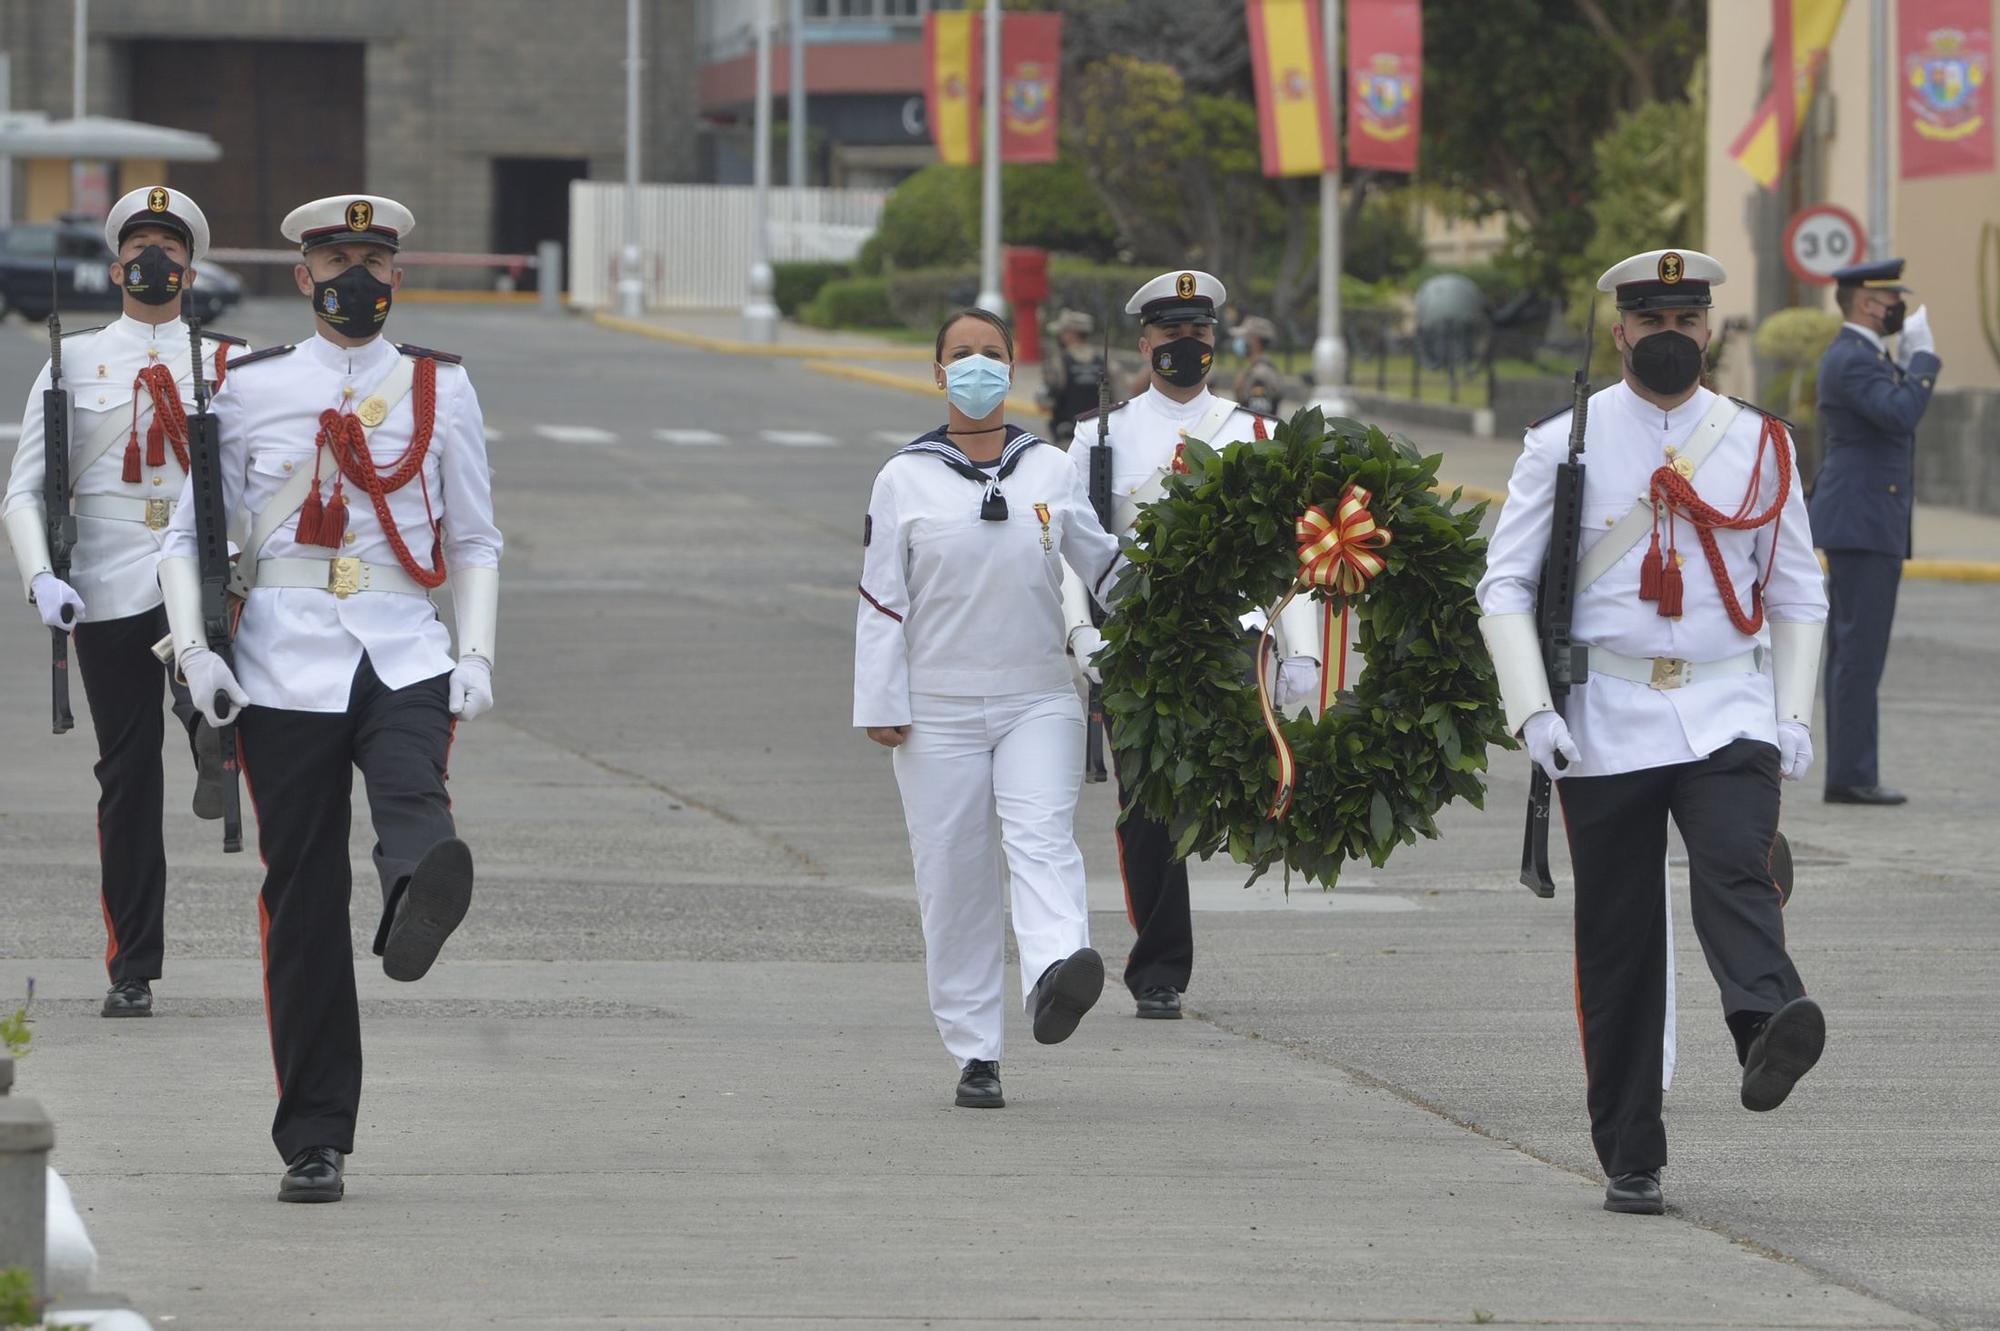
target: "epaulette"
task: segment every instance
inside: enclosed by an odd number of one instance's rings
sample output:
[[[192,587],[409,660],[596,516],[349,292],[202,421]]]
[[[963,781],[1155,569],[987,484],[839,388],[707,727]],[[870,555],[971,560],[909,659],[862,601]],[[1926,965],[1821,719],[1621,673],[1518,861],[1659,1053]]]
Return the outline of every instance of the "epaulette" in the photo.
[[[104,324],[85,328],[66,330],[61,335],[65,340],[71,337],[87,333],[92,333],[103,330]]]
[[[242,337],[210,329],[204,329],[202,333],[203,337],[221,343],[233,346],[249,346],[248,340]]]
[[[1078,423],[1094,419],[1099,415],[1098,409],[1093,407],[1080,414],[1075,418]],[[1113,414],[1121,410],[1129,404],[1129,400],[1122,400],[1113,404],[1105,414]]]
[[[1799,427],[1791,421],[1747,400],[1731,395],[1729,399],[1746,409],[1755,412],[1760,415],[1776,420],[1785,425],[1788,431],[1795,435],[1798,433]]]
[[[295,350],[295,344],[282,344],[263,348],[239,359],[229,361],[227,368],[231,375],[244,368],[262,361],[287,354]]]
[[[1573,404],[1568,404],[1530,423],[1525,429],[1532,430],[1553,421],[1574,410]]]
[[[397,343],[397,349],[404,355],[416,358],[429,358],[441,363],[457,365],[463,362],[462,356],[406,343]]]

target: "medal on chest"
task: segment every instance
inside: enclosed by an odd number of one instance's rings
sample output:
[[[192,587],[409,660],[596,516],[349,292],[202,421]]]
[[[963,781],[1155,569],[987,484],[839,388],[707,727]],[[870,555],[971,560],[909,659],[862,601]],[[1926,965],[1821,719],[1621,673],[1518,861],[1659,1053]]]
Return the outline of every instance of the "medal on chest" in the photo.
[[[1035,503],[1033,508],[1041,526],[1040,538],[1042,547],[1045,552],[1052,551],[1051,520],[1051,511],[1047,503]]]

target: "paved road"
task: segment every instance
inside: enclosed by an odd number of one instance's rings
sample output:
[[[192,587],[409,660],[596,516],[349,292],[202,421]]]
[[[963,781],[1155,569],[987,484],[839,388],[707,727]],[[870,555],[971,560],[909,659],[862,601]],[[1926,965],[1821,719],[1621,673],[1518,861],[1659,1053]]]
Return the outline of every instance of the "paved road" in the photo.
[[[1451,810],[1444,835],[1326,894],[1242,888],[1231,865],[1197,865],[1200,954],[1189,1023],[1136,1023],[1112,1000],[1064,1047],[1040,1049],[1018,1027],[1006,1061],[1009,1110],[977,1117],[947,1107],[953,1073],[928,1024],[901,817],[886,759],[846,726],[859,514],[887,443],[933,422],[922,399],[510,310],[406,305],[397,335],[465,353],[485,404],[508,539],[497,713],[461,731],[452,786],[482,869],[476,910],[431,979],[409,988],[361,964],[370,1071],[347,1204],[277,1207],[254,926],[255,858],[221,856],[207,824],[171,820],[170,962],[152,1023],[101,1022],[88,733],[45,734],[42,630],[23,610],[0,616],[0,678],[24,703],[0,716],[0,995],[39,980],[37,1042],[18,1087],[51,1106],[65,1168],[104,1254],[104,1281],[178,1327],[428,1326],[1225,1325],[1520,1324],[1726,1326],[2000,1326],[1999,1228],[1978,1187],[2000,1165],[1991,824],[1995,588],[1908,586],[1885,704],[1885,774],[1916,797],[1905,811],[1833,810],[1798,791],[1786,811],[1803,876],[1790,921],[1800,967],[1832,1016],[1829,1058],[1778,1115],[1756,1119],[1735,1107],[1730,1049],[1682,903],[1682,1068],[1669,1104],[1672,1217],[1658,1222],[1602,1214],[1584,1126],[1569,985],[1569,908],[1513,886],[1524,760],[1499,754],[1488,811]],[[1080,810],[1099,942],[1115,958],[1126,944],[1104,789],[1090,788]],[[0,327],[0,382],[23,394],[42,353],[17,321]],[[300,330],[304,310],[254,304],[235,325],[259,343]]]

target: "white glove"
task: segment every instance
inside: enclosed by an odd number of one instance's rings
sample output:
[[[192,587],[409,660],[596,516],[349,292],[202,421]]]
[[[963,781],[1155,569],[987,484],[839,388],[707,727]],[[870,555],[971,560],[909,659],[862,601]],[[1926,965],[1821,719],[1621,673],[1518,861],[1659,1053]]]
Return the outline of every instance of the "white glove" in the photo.
[[[31,594],[38,613],[47,627],[73,632],[75,625],[85,619],[85,604],[79,594],[68,584],[51,573],[46,572],[36,575],[31,584]]]
[[[1278,705],[1284,709],[1318,697],[1321,682],[1320,665],[1314,658],[1307,656],[1292,656],[1280,662],[1277,674],[1275,694]]]
[[[470,721],[490,710],[494,703],[491,679],[491,664],[482,657],[468,656],[460,659],[449,680],[449,711],[462,720]]]
[[[1101,669],[1090,660],[1106,645],[1100,630],[1092,626],[1084,625],[1073,630],[1069,639],[1070,650],[1085,678],[1094,684],[1102,684]]]
[[[1935,338],[1928,319],[1927,306],[1920,306],[1917,311],[1906,319],[1902,327],[1900,345],[1905,361],[1920,352],[1935,354]]]
[[[1556,765],[1558,754],[1572,767],[1580,761],[1580,753],[1563,718],[1553,710],[1543,710],[1532,715],[1523,726],[1523,735],[1530,757],[1554,780],[1560,780],[1566,772]]]
[[[1809,728],[1796,722],[1780,721],[1777,728],[1777,741],[1780,757],[1780,773],[1783,780],[1800,780],[1812,765],[1814,757]]]
[[[189,690],[193,703],[211,725],[219,729],[233,724],[250,701],[247,693],[221,658],[208,648],[196,647],[187,650],[180,659],[179,670]],[[218,693],[225,694],[232,704],[226,716],[218,717],[215,701]]]

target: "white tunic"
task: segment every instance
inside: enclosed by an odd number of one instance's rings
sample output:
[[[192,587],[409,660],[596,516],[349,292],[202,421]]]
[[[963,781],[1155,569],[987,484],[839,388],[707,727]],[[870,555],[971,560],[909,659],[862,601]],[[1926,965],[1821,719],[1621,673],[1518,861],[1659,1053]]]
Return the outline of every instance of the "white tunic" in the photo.
[[[1098,596],[1107,595],[1119,548],[1094,517],[1082,481],[1058,449],[1043,442],[1026,449],[1012,474],[1001,483],[1010,514],[1004,522],[980,519],[982,488],[934,455],[906,453],[892,457],[878,475],[870,498],[858,611],[853,725],[890,728],[911,723],[911,693],[979,697],[1058,690],[1071,687],[1061,597],[1065,560]]]
[[[345,712],[354,675],[364,652],[383,683],[395,690],[452,670],[451,639],[427,596],[367,591],[342,599],[321,588],[256,588],[251,591],[235,638],[237,677],[255,706],[314,712]],[[353,349],[313,336],[295,350],[230,374],[212,409],[219,418],[225,503],[246,533],[254,529],[257,515],[298,468],[313,467],[321,411],[356,407],[389,374],[401,353],[381,337]],[[498,567],[503,541],[495,522],[480,403],[462,366],[438,364],[434,434],[420,475],[388,497],[391,514],[418,566],[429,569],[433,553],[425,500],[441,527],[445,568]],[[286,519],[263,548],[261,558],[349,556],[392,567],[398,563],[368,496],[350,481],[345,487],[348,536],[339,550],[295,542],[296,516]],[[391,472],[408,447],[415,421],[415,391],[405,395],[370,436],[370,450],[379,471]],[[195,557],[193,506],[184,500],[167,539],[165,555]],[[321,500],[332,492],[333,470],[322,469]]]
[[[1582,757],[1565,775],[1605,775],[1697,760],[1740,738],[1776,743],[1776,700],[1770,676],[1755,672],[1701,678],[1672,691],[1616,677],[1596,676],[1570,693],[1564,716]],[[1644,538],[1577,598],[1573,619],[1574,639],[1635,658],[1670,657],[1697,663],[1722,660],[1770,643],[1768,629],[1747,637],[1731,622],[1695,530],[1683,520],[1676,527],[1684,589],[1684,613],[1678,620],[1660,616],[1657,603],[1639,600],[1639,576],[1650,542]],[[1582,549],[1588,551],[1634,504],[1646,501],[1652,474],[1683,446],[1717,395],[1704,388],[1669,413],[1647,402],[1622,381],[1591,396],[1586,433]],[[1487,570],[1477,592],[1483,614],[1532,613],[1550,536],[1556,465],[1567,456],[1570,416],[1567,411],[1529,430],[1488,550]],[[1752,586],[1771,569],[1763,597],[1767,619],[1823,623],[1828,612],[1822,572],[1814,553],[1807,511],[1795,468],[1776,538],[1771,527],[1714,533],[1743,612],[1752,612]],[[1734,514],[1748,489],[1764,417],[1746,408],[1692,480],[1709,506]],[[1763,512],[1776,496],[1777,459],[1767,451],[1752,512]]]
[[[79,332],[63,339],[64,384],[71,392],[74,408],[71,427],[72,495],[115,496],[138,500],[177,500],[185,477],[171,445],[165,445],[163,466],[144,467],[145,438],[155,413],[150,391],[139,392],[136,421],[142,461],[140,480],[130,484],[122,479],[127,439],[134,424],[134,385],[140,371],[156,361],[171,367],[188,413],[194,410],[188,325],[176,318],[154,326],[124,315],[102,329]],[[87,618],[96,623],[141,614],[162,603],[156,571],[166,533],[138,521],[79,514],[70,583],[84,601]],[[51,384],[46,363],[30,392],[2,512],[42,505],[45,474],[44,392]],[[222,343],[204,338],[203,375],[213,386],[215,359]],[[110,441],[79,473],[76,463],[94,441]],[[230,346],[225,361],[249,354],[244,347]]]

